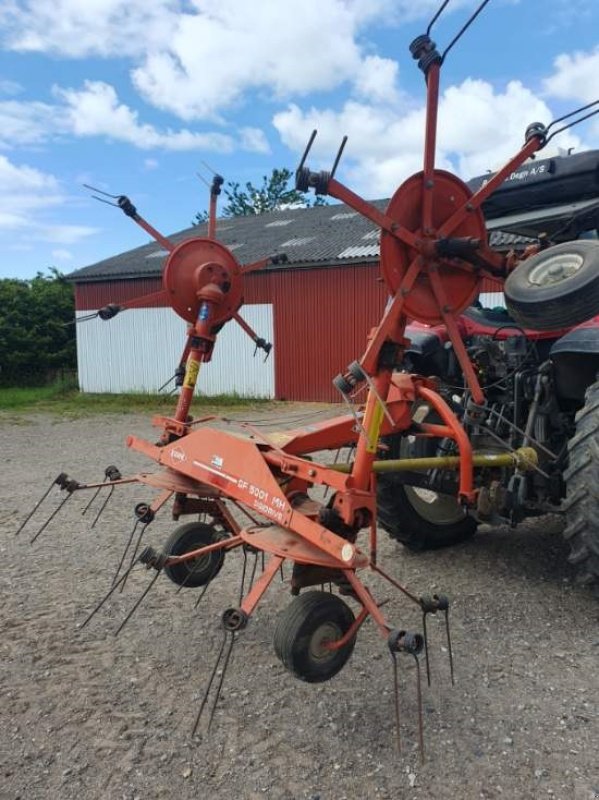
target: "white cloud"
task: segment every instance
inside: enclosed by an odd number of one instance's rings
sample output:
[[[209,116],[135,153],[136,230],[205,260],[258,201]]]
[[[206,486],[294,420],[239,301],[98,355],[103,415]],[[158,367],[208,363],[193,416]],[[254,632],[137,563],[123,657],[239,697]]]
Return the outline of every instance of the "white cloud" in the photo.
[[[51,254],[53,258],[57,261],[64,262],[68,262],[72,261],[74,257],[72,253],[68,250],[59,248],[59,249],[52,250]]]
[[[153,171],[159,167],[159,163],[156,159],[152,158],[146,158],[143,163],[145,171]],[[88,182],[90,181],[85,181]]]
[[[167,42],[174,31],[176,15],[183,5],[179,0],[83,0],[23,0],[19,2],[7,0],[0,10],[0,23],[4,28],[4,42],[8,48],[22,52],[46,52],[74,58],[92,55],[109,56],[133,56],[142,54]]]
[[[233,148],[233,141],[230,136],[216,132],[200,133],[184,129],[177,131],[168,130],[164,132],[158,130],[153,125],[139,122],[138,113],[119,101],[114,87],[101,81],[86,81],[83,90],[55,87],[54,92],[57,98],[63,102],[66,119],[65,125],[75,136],[106,136],[114,140],[126,142],[142,149],[153,149],[157,148],[177,151],[199,149],[221,152],[230,152]]]
[[[63,206],[68,200],[55,176],[29,166],[12,163],[6,156],[0,154],[0,232],[11,236],[24,234],[28,240],[40,240],[66,244],[71,244],[96,232],[97,229],[87,226],[63,224],[53,224],[44,217],[44,213]]]
[[[239,131],[239,135],[241,148],[247,151],[266,154],[270,152],[270,146],[263,130],[255,127],[242,127]]]
[[[55,133],[61,128],[60,117],[53,106],[42,102],[30,101],[4,100],[0,102],[0,149],[11,149],[28,145],[36,145],[46,140],[51,131]]]
[[[544,81],[544,88],[551,95],[559,98],[578,101],[584,103],[591,102],[598,99],[599,93],[597,78],[599,74],[599,46],[589,53],[580,52],[559,55],[554,62],[554,73]]]
[[[273,117],[273,123],[285,144],[296,153],[302,152],[311,129],[318,128],[318,133],[311,168],[329,168],[343,133],[348,134],[349,140],[342,163],[345,177],[351,187],[369,197],[389,195],[407,177],[422,168],[425,111],[423,103],[415,109],[408,103],[403,110],[387,105],[348,101],[340,111],[313,108],[304,112],[295,103]],[[467,79],[458,86],[449,87],[440,97],[437,157],[437,167],[453,170],[466,179],[499,166],[522,147],[526,127],[533,121],[548,122],[553,117],[549,107],[532,92],[518,81],[509,82],[503,91],[498,91],[485,81]],[[555,142],[563,147],[580,146],[580,141],[574,136],[565,133]]]

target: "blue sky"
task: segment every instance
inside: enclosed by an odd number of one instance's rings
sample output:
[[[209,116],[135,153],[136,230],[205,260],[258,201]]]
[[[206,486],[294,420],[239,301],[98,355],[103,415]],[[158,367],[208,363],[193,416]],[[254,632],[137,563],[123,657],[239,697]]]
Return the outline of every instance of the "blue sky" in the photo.
[[[424,30],[439,0],[67,0],[1,0],[0,15],[0,277],[28,278],[55,265],[65,273],[147,242],[149,237],[118,211],[93,201],[81,184],[87,182],[111,192],[128,194],[144,217],[166,234],[188,227],[196,211],[206,208],[206,189],[196,176],[204,161],[231,181],[258,181],[274,167],[294,167],[313,126],[321,131],[310,164],[315,169],[329,166],[343,133],[350,136],[338,178],[369,199],[387,196],[421,164],[424,89],[422,76],[408,51],[409,42]],[[526,125],[538,119],[545,121],[599,96],[599,3],[592,0],[492,0],[446,61],[442,74],[438,165],[467,178],[497,166],[521,144]],[[452,0],[432,33],[442,50],[477,3]],[[599,148],[599,126],[594,120],[553,141],[560,147]]]

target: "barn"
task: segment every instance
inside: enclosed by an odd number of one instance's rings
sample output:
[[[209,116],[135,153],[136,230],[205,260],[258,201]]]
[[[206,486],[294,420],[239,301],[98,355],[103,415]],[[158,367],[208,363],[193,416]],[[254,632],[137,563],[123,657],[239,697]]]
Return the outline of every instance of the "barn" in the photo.
[[[266,362],[261,353],[254,355],[254,344],[233,320],[220,332],[212,360],[202,373],[202,392],[209,395],[226,394],[303,401],[336,401],[340,399],[330,380],[364,352],[367,331],[379,320],[387,298],[379,273],[379,228],[344,204],[309,208],[292,208],[259,215],[220,219],[217,223],[217,236],[244,265],[276,253],[286,253],[287,262],[245,276],[245,301],[241,314],[258,334],[274,345]],[[87,393],[157,392],[172,376],[185,342],[186,323],[169,308],[154,300],[105,322],[95,317],[77,326],[77,351],[80,388]],[[108,303],[123,303],[134,298],[161,291],[161,270],[167,254],[155,241],[81,269],[68,276],[74,285],[77,319],[89,316]],[[484,299],[489,306],[501,301],[500,285],[489,281],[483,285]],[[196,226],[168,236],[174,244],[190,237],[206,235],[206,226]],[[496,245],[509,243],[510,235],[494,234]],[[388,200],[373,203],[383,211]]]

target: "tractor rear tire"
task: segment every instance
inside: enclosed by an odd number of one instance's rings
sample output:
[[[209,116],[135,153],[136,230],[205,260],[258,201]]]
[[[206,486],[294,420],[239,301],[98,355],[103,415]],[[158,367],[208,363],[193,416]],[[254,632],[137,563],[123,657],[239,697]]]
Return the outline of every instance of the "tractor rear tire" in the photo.
[[[599,314],[599,241],[577,240],[552,246],[523,261],[508,277],[504,286],[506,304],[512,318],[524,327],[536,330],[555,330],[580,324]]]
[[[563,508],[566,513],[566,524],[563,535],[570,545],[569,562],[576,566],[579,583],[599,589],[599,527],[597,523],[599,516],[599,381],[587,388],[584,407],[576,414],[576,432],[569,444],[569,466],[565,473],[567,493]]]
[[[413,487],[402,483],[400,473],[384,473],[377,475],[377,518],[380,525],[395,539],[412,551],[420,551],[443,548],[458,544],[472,537],[477,530],[477,521],[465,513],[456,498],[427,489]],[[396,434],[382,439],[389,449],[384,453],[383,459],[398,459],[404,457],[416,457],[435,456],[439,440],[409,437]],[[424,403],[416,411],[414,417],[419,422],[439,422],[439,417]]]
[[[274,635],[274,648],[278,657],[285,667],[298,678],[309,683],[319,683],[330,679],[342,669],[352,654],[356,637],[354,636],[336,650],[328,650],[325,645],[327,641],[340,640],[350,629],[355,620],[353,611],[339,596],[320,591],[309,591],[295,598],[279,616]]]

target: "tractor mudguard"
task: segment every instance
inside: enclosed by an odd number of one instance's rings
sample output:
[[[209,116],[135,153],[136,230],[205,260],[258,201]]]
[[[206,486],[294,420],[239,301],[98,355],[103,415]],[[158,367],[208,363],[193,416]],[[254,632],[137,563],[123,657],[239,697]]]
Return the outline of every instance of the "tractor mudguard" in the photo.
[[[554,365],[555,383],[558,397],[569,400],[584,401],[585,391],[594,382],[599,371],[599,317],[590,321],[571,330],[556,341],[550,349],[550,357]]]
[[[439,326],[430,327],[416,323],[406,326],[406,337],[410,340],[410,344],[406,350],[406,355],[415,371],[422,374],[431,375],[445,376],[448,368],[448,351],[444,345],[448,338],[446,332]]]

